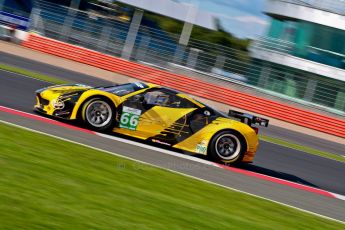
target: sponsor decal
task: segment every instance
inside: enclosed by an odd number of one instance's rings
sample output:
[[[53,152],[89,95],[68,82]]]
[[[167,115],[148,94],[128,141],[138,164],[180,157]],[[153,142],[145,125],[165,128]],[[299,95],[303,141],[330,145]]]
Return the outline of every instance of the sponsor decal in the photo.
[[[139,122],[139,118],[142,112],[141,110],[124,106],[122,112],[121,118],[120,119],[120,123],[119,127],[122,128],[133,130],[136,130],[137,127]]]
[[[206,155],[207,151],[207,142],[208,141],[204,140],[203,141],[198,144],[197,144],[196,148],[196,152],[201,154]]]
[[[171,144],[155,139],[152,139],[152,142],[164,145],[169,146],[171,146]]]

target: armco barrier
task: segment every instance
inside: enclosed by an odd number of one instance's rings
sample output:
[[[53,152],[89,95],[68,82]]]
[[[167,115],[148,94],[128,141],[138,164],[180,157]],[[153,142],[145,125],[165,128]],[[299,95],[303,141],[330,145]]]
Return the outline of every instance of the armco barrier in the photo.
[[[191,94],[227,104],[236,107],[281,120],[330,134],[345,138],[345,120],[337,119],[313,112],[308,111],[266,99],[250,95],[217,85],[164,71],[154,68],[135,63],[87,49],[37,35],[31,34],[28,40],[22,43],[23,46],[72,60],[90,65],[145,81],[158,84]]]

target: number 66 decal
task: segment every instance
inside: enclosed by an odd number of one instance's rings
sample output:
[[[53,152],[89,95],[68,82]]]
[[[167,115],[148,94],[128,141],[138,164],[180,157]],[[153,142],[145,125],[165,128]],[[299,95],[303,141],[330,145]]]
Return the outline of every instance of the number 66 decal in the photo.
[[[119,126],[120,128],[124,128],[132,130],[136,130],[137,127],[139,122],[139,118],[141,114],[141,110],[136,109],[124,106],[120,120],[120,124]]]

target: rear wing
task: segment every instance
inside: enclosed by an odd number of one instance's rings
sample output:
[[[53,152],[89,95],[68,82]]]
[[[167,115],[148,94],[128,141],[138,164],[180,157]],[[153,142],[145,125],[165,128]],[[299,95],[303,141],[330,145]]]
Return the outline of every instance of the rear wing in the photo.
[[[240,119],[241,122],[246,124],[252,127],[252,125],[256,125],[255,124],[262,126],[267,127],[269,123],[269,120],[249,114],[238,112],[240,111],[230,110],[229,111],[228,116],[233,117],[239,119]]]

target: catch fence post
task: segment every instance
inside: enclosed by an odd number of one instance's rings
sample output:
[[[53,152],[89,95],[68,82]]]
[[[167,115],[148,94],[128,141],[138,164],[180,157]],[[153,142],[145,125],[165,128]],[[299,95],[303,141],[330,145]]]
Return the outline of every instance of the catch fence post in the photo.
[[[125,59],[129,60],[132,54],[132,53],[135,43],[140,26],[141,22],[143,17],[144,11],[140,9],[135,9],[129,28],[125,43],[124,47],[122,51],[121,57]]]

